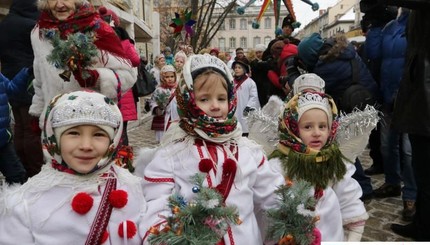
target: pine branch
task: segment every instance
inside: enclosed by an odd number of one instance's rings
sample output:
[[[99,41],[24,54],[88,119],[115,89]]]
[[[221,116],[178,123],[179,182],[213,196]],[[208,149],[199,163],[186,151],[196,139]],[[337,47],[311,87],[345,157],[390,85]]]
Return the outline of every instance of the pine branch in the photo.
[[[279,207],[275,209],[271,209],[266,212],[269,219],[269,224],[267,236],[269,240],[279,241],[288,236],[292,238],[298,244],[304,245],[311,244],[314,239],[313,232],[315,228],[315,223],[318,219],[313,210],[315,209],[316,201],[310,192],[311,188],[311,184],[308,182],[300,180],[301,181],[296,181],[292,184],[281,186],[277,189],[276,194],[278,195]]]
[[[204,187],[203,184],[205,178],[205,174],[196,174],[189,179],[194,184],[193,191],[196,195],[192,201],[188,202],[179,194],[174,194],[168,198],[168,206],[172,211],[172,215],[166,218],[166,224],[160,231],[160,227],[153,231],[149,239],[150,244],[162,244],[183,245],[194,244],[213,245],[220,241],[227,231],[230,225],[240,224],[239,216],[236,207],[226,207],[223,202],[223,198],[217,190],[212,188]]]

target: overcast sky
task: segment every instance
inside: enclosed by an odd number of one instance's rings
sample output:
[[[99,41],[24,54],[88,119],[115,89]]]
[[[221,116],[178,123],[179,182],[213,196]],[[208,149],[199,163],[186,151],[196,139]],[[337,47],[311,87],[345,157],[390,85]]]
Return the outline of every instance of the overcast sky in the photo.
[[[311,7],[310,5],[305,3],[300,0],[292,0],[293,2],[293,6],[296,16],[297,20],[301,23],[300,29],[302,28],[311,21],[318,16],[319,10],[318,10],[314,12]],[[319,5],[320,9],[326,9],[335,5],[339,0],[311,0],[312,3],[317,2]]]

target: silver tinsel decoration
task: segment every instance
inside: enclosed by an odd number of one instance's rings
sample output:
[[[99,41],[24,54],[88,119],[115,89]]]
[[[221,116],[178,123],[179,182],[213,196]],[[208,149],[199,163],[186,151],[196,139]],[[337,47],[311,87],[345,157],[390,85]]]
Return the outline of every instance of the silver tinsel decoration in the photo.
[[[339,141],[348,140],[354,137],[362,135],[374,129],[380,119],[378,111],[372,106],[368,105],[363,111],[356,109],[352,112],[347,114],[341,114],[339,118],[339,127],[337,133],[336,139]]]

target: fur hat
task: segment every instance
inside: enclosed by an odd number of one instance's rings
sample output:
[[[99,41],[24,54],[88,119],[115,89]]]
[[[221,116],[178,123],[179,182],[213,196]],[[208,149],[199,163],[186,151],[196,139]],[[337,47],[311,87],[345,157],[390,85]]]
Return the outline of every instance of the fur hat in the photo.
[[[107,132],[111,140],[113,139],[115,130],[118,129],[122,119],[121,113],[115,103],[103,95],[95,92],[79,91],[65,94],[58,99],[56,104],[51,111],[51,116],[50,121],[59,146],[59,141],[61,136],[66,130],[79,125],[93,125],[102,129]]]
[[[307,71],[312,71],[316,64],[319,58],[319,54],[320,50],[324,43],[324,42],[321,36],[317,33],[314,33],[309,36],[302,39],[298,46],[298,55],[299,57],[306,66]]]
[[[312,90],[317,92],[324,93],[325,89],[325,82],[322,78],[317,75],[313,73],[307,73],[301,75],[294,80],[293,89],[293,93],[296,94],[300,92],[302,92],[306,90]]]
[[[263,51],[263,53],[266,49],[266,45],[262,44],[257,44],[255,47],[255,51]]]
[[[232,67],[233,69],[236,64],[237,64],[241,65],[245,71],[245,73],[250,73],[250,67],[248,59],[245,57],[244,57],[240,59],[235,59],[233,63],[232,62]]]
[[[111,10],[106,8],[107,7],[101,6],[98,10],[101,17],[110,24],[110,21],[113,20],[114,22],[114,26],[119,26],[120,24],[120,20],[117,14]]]

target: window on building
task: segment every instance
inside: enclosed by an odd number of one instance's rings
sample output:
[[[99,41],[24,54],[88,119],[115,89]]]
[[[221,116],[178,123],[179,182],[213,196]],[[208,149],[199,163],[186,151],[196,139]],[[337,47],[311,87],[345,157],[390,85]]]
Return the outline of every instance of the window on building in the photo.
[[[236,38],[232,37],[229,39],[229,47],[233,49],[237,48],[236,47]]]
[[[243,49],[247,48],[247,38],[245,37],[241,37],[240,40],[240,47],[245,48]]]
[[[259,37],[254,37],[253,40],[253,47],[257,46],[256,45],[261,43],[261,38]]]
[[[271,18],[267,17],[264,19],[264,28],[267,29],[271,29]]]
[[[267,47],[271,40],[271,37],[270,36],[266,36],[264,39],[264,43],[266,46]]]
[[[234,19],[230,19],[229,22],[229,29],[232,30],[236,29],[236,20]]]
[[[245,19],[241,19],[240,22],[240,29],[242,30],[246,30],[247,28],[247,20]]]
[[[220,30],[224,31],[225,29],[225,25],[224,20],[220,25],[219,31]]]
[[[226,49],[226,44],[225,46],[226,42],[225,44],[225,38],[219,38],[218,41],[220,50],[223,51],[227,50]]]

